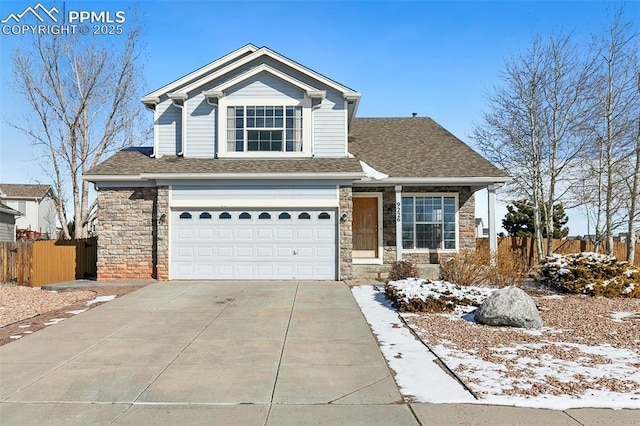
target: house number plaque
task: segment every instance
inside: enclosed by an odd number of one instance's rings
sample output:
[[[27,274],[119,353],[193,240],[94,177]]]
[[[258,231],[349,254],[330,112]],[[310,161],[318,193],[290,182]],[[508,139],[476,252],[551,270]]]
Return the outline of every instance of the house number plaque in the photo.
[[[398,202],[396,204],[396,220],[398,223],[401,222],[401,204],[402,203]]]

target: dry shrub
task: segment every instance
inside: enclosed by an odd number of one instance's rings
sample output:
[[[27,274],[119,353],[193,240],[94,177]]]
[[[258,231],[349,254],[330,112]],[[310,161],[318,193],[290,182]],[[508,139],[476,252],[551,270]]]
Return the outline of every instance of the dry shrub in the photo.
[[[513,286],[520,286],[524,281],[527,275],[527,269],[526,264],[517,253],[511,252],[489,256],[485,252],[477,251],[473,249],[466,249],[440,262],[440,267],[442,279],[463,286],[487,284],[498,287]]]
[[[440,271],[442,279],[463,286],[467,286],[475,284],[480,284],[484,282],[486,277],[486,270],[490,261],[486,255],[473,249],[464,249],[448,258],[440,261]]]
[[[521,286],[524,282],[528,275],[528,268],[526,262],[517,252],[509,252],[495,255],[490,267],[486,270],[486,274],[485,278],[487,283],[497,287],[516,286]]]
[[[402,280],[408,278],[419,278],[419,272],[416,266],[411,261],[400,260],[392,263],[388,277],[389,280],[392,281]]]

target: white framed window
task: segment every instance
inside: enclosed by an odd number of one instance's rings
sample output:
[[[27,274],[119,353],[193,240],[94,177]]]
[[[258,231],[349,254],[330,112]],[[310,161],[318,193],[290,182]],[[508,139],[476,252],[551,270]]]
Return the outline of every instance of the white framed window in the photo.
[[[410,250],[458,250],[458,216],[457,212],[458,198],[457,194],[402,194],[402,241],[403,249]]]
[[[217,156],[224,158],[251,158],[255,157],[266,158],[312,157],[313,148],[311,98],[305,95],[302,100],[286,98],[269,98],[221,97],[218,102],[218,137]]]
[[[277,106],[273,105],[253,106],[242,106],[227,106],[227,152],[302,152],[303,143],[302,138],[302,106]]]
[[[27,214],[26,213],[26,201],[5,200],[4,203],[9,207],[19,212],[23,215]]]

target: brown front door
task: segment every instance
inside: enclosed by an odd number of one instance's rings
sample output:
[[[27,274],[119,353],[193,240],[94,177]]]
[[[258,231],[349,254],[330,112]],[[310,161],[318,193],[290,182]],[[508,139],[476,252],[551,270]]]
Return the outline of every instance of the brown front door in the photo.
[[[353,256],[361,258],[376,258],[378,255],[378,198],[367,198],[353,197],[353,221],[352,225],[353,241]]]

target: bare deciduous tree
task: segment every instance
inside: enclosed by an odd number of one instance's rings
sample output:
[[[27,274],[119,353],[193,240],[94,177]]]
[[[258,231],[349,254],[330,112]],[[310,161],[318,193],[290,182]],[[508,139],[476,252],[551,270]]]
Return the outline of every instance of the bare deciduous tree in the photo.
[[[542,228],[554,229],[552,207],[562,200],[567,190],[568,170],[586,145],[580,134],[585,116],[584,92],[587,88],[591,66],[590,61],[581,59],[568,36],[555,36],[544,43],[539,37],[535,37],[528,52],[507,63],[501,77],[504,86],[495,89],[489,100],[489,111],[483,115],[484,123],[476,127],[472,136],[483,153],[492,161],[505,169],[513,178],[511,188],[518,198],[525,198],[531,201],[533,212],[534,237],[537,256],[539,260],[552,253],[552,244],[550,240],[545,250],[542,243]],[[544,216],[546,224],[541,223]]]
[[[81,175],[102,160],[106,155],[140,140],[144,132],[141,120],[144,107],[139,103],[141,78],[140,49],[138,44],[139,30],[134,27],[128,34],[117,38],[124,44],[106,46],[104,41],[77,35],[35,36],[31,45],[25,49],[17,49],[12,56],[15,91],[27,101],[31,109],[23,119],[13,121],[11,125],[25,133],[35,146],[41,149],[43,170],[51,177],[56,191],[56,207],[64,238],[88,236],[87,223],[92,207],[89,203],[89,183],[82,180]],[[71,208],[65,200],[68,195],[72,200]]]
[[[596,61],[596,69],[589,92],[589,99],[591,103],[591,120],[585,137],[590,141],[590,149],[584,165],[582,191],[585,208],[588,213],[589,227],[595,231],[592,240],[597,248],[604,241],[608,253],[612,255],[614,233],[626,224],[634,226],[637,213],[637,182],[634,189],[633,181],[637,178],[637,167],[632,164],[636,158],[637,140],[637,124],[640,111],[640,96],[637,85],[638,65],[638,33],[634,31],[632,23],[624,20],[623,10],[619,9],[615,15],[609,29],[605,34],[595,37],[592,47]]]

